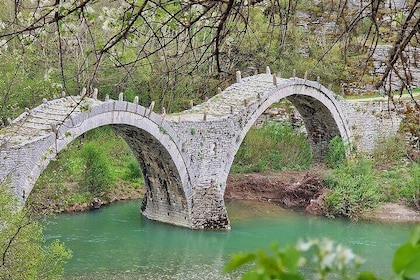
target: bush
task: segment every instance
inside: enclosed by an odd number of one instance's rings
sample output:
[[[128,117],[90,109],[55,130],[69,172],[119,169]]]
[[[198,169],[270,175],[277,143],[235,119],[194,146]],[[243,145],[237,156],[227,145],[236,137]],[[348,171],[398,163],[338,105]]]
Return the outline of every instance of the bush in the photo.
[[[337,168],[341,166],[344,162],[346,157],[346,146],[340,137],[336,136],[332,138],[328,146],[328,152],[326,156],[325,157],[325,162],[329,167],[333,168]]]
[[[409,170],[410,174],[410,178],[407,182],[407,183],[400,191],[400,196],[407,198],[411,205],[415,206],[419,211],[420,209],[420,164],[412,164]]]
[[[64,273],[64,265],[66,261],[72,257],[72,253],[61,243],[56,240],[49,245],[46,245],[42,232],[42,227],[33,217],[26,207],[19,211],[19,206],[15,196],[11,192],[9,188],[0,182],[0,219],[1,223],[0,230],[0,253],[2,257],[2,261],[0,265],[0,279],[60,279]]]
[[[325,185],[333,191],[325,197],[324,210],[329,216],[345,216],[355,220],[367,212],[377,207],[382,197],[382,193],[376,180],[373,168],[372,162],[362,157],[354,159],[349,159],[339,168],[332,171],[332,172],[325,181]]]
[[[133,182],[138,180],[141,179],[142,179],[142,173],[140,169],[139,165],[137,161],[134,157],[131,157],[129,161],[128,160],[126,175],[125,173],[125,178]]]
[[[111,178],[109,165],[106,159],[104,152],[99,149],[94,143],[88,143],[82,146],[82,155],[84,163],[85,170],[83,176],[83,184],[90,193],[95,196],[101,196],[108,191],[108,188],[111,184],[112,180]]]
[[[400,134],[393,137],[388,138],[377,141],[373,154],[374,158],[377,163],[395,163],[405,157],[407,152],[405,141]]]
[[[232,170],[238,172],[261,172],[269,170],[300,169],[308,168],[312,163],[312,154],[310,145],[304,134],[295,132],[290,124],[286,122],[284,123],[266,123],[260,128],[251,128],[244,140],[235,157],[234,163]]]

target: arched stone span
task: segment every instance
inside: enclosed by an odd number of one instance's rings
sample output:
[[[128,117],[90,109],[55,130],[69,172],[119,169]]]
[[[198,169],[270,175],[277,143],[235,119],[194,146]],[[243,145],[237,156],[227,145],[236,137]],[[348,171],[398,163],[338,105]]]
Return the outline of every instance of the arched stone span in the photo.
[[[318,83],[298,78],[284,79],[275,86],[271,91],[266,93],[266,99],[261,98],[256,100],[245,113],[247,117],[243,122],[243,128],[236,144],[236,151],[251,127],[252,127],[260,116],[273,104],[285,98],[290,101],[302,116],[315,158],[320,159],[327,153],[330,140],[335,136],[339,136],[344,142],[349,143],[351,136],[351,132],[348,126],[346,116],[342,110],[341,105],[337,102],[335,94]]]
[[[69,143],[87,131],[106,125],[111,125],[121,134],[133,151],[140,165],[145,178],[146,192],[142,207],[143,214],[150,219],[190,227],[191,223],[190,214],[191,210],[191,185],[188,172],[177,144],[175,134],[172,129],[162,117],[139,105],[122,101],[116,101],[102,102],[88,98],[83,98],[83,104],[73,98],[65,98],[44,104],[21,116],[14,122],[15,131],[11,131],[14,140],[20,132],[27,132],[27,140],[22,137],[22,143],[7,143],[9,149],[0,149],[6,162],[8,156],[5,151],[13,151],[13,159],[26,157],[26,161],[18,161],[13,168],[9,165],[8,174],[4,174],[5,168],[1,175],[10,177],[11,186],[20,197],[26,199],[37,179],[51,160]],[[54,115],[51,111],[55,111]]]

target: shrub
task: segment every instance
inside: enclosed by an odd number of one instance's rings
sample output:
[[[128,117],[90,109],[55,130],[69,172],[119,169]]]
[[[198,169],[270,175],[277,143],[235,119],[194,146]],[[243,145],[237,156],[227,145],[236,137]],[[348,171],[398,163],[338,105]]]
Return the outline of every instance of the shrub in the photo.
[[[352,159],[348,159],[341,167],[334,170],[332,172],[325,181],[325,185],[333,191],[326,197],[323,208],[326,213],[331,216],[345,216],[355,220],[361,216],[366,212],[376,208],[382,197],[382,193],[376,181],[372,165],[372,162],[362,157]]]
[[[333,168],[337,168],[341,166],[344,163],[346,155],[346,146],[340,137],[336,136],[330,140],[328,147],[328,152],[326,156],[325,157],[325,162],[329,167]]]
[[[84,163],[85,168],[83,176],[83,184],[90,193],[95,196],[99,195],[99,196],[108,191],[108,188],[111,184],[111,178],[109,165],[103,152],[93,143],[88,143],[83,146],[82,151],[82,155]]]
[[[1,223],[0,230],[0,253],[2,257],[0,268],[0,279],[61,279],[64,273],[64,265],[68,259],[72,258],[72,253],[61,243],[56,240],[49,245],[47,245],[43,236],[41,224],[37,222],[31,212],[25,207],[19,211],[18,201],[9,187],[0,182],[0,219]]]
[[[418,209],[420,210],[420,164],[412,164],[409,170],[410,174],[410,178],[405,186],[406,187],[401,188],[400,193],[401,196],[407,198],[410,203]]]
[[[405,142],[401,135],[398,135],[393,137],[388,138],[377,141],[373,154],[374,158],[377,163],[395,163],[405,157],[407,151]]]
[[[134,157],[130,157],[130,158],[127,164],[127,170],[125,176],[125,178],[131,181],[137,181],[137,180],[142,178],[142,173],[140,169],[139,165],[137,161]]]

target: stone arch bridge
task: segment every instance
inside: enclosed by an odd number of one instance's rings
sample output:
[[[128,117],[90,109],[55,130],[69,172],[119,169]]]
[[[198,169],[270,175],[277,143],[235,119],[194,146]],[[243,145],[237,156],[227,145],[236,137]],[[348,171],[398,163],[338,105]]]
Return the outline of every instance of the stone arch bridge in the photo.
[[[330,140],[336,136],[365,150],[372,149],[377,136],[383,133],[379,128],[383,127],[384,118],[379,118],[370,112],[359,110],[317,82],[299,78],[281,79],[271,74],[267,67],[267,73],[244,78],[237,72],[237,82],[205,102],[180,113],[166,115],[153,113],[153,104],[146,108],[138,104],[138,97],[132,102],[124,101],[121,93],[119,100],[98,101],[96,91],[90,98],[84,94],[47,101],[32,110],[28,110],[0,131],[0,179],[12,188],[15,194],[25,201],[39,176],[51,160],[69,143],[83,133],[101,126],[110,125],[116,129],[130,146],[140,165],[145,179],[146,191],[142,206],[142,214],[150,219],[196,229],[229,229],[230,225],[223,198],[227,179],[234,157],[247,132],[263,112],[274,103],[286,97],[296,108],[303,119],[315,155],[322,156]]]

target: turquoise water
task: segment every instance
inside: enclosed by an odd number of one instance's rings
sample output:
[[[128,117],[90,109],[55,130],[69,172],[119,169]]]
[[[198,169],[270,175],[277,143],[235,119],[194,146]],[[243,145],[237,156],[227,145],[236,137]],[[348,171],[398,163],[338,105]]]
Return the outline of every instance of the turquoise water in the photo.
[[[393,252],[399,245],[408,239],[412,224],[392,224],[368,222],[354,222],[338,219],[328,219],[282,209],[276,206],[260,203],[240,201],[228,202],[227,206],[232,227],[232,231],[196,231],[147,220],[139,214],[140,201],[130,201],[115,204],[90,212],[74,214],[58,214],[45,229],[46,238],[50,241],[58,238],[66,243],[67,247],[73,251],[73,258],[66,266],[66,279],[238,279],[238,275],[226,275],[221,273],[225,262],[233,253],[268,248],[272,241],[284,245],[296,242],[299,238],[318,237],[328,237],[350,247],[358,254],[367,260],[362,268],[373,270],[383,275],[390,275]]]

